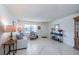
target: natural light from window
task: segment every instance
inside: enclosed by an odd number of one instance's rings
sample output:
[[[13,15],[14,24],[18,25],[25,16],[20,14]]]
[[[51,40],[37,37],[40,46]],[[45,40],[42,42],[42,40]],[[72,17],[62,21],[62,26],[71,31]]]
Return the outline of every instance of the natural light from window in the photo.
[[[25,24],[24,29],[24,30],[26,33],[30,33],[31,31],[36,32],[37,32],[37,25],[29,25]]]

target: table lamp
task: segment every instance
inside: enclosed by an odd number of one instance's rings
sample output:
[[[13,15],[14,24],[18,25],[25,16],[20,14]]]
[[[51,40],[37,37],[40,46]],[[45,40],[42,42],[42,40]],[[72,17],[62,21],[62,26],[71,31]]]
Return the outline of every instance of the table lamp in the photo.
[[[6,26],[5,32],[11,32],[11,37],[10,35],[11,38],[10,39],[12,40],[12,35],[13,37],[12,32],[16,32],[16,26],[12,25],[7,25],[9,26]]]
[[[0,32],[11,32],[10,40],[11,39],[12,41],[12,35],[13,37],[12,32],[16,32],[16,26],[13,25],[15,24],[8,24],[8,22],[6,20],[2,21],[0,19],[0,23],[1,21],[2,25],[0,25]]]

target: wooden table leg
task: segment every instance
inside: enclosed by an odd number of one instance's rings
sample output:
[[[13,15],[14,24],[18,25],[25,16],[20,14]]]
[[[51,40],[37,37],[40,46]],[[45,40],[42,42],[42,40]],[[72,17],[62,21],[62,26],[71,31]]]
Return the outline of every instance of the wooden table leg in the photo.
[[[15,54],[14,43],[13,46],[13,55],[15,55]]]
[[[11,50],[11,46],[9,44],[9,53],[7,54],[10,54]]]
[[[3,45],[4,49],[4,56],[5,54],[5,45]]]
[[[16,42],[16,53],[17,51],[17,40]]]

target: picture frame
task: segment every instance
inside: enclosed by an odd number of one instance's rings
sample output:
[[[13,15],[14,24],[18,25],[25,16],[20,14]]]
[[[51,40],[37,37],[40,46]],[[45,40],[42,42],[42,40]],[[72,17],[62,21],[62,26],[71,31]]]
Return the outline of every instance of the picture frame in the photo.
[[[54,24],[54,28],[56,32],[57,31],[60,29],[60,24]]]
[[[42,29],[40,28],[42,27],[38,26],[38,30]]]

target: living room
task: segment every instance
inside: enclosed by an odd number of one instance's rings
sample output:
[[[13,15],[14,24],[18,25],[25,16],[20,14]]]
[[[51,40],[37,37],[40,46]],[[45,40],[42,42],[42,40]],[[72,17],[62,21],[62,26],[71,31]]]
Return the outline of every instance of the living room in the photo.
[[[77,50],[79,46],[77,42],[77,45],[74,44],[76,44],[74,39],[76,34],[74,34],[75,30],[74,23],[75,23],[74,19],[79,19],[78,16],[79,18],[79,5],[77,4],[59,4],[61,5],[57,4],[44,4],[46,5],[40,4],[21,4],[23,5],[19,4],[2,4],[4,5],[0,5],[0,27],[1,25],[0,32],[0,55],[13,55],[11,54],[16,55],[78,55],[79,53],[79,51]],[[16,41],[17,42],[11,41],[7,43],[8,40],[12,40],[14,39],[18,39],[14,41]],[[13,48],[11,47],[13,46]],[[14,44],[15,43],[17,44]],[[12,43],[12,46],[11,45]],[[74,48],[75,47],[77,48]]]

